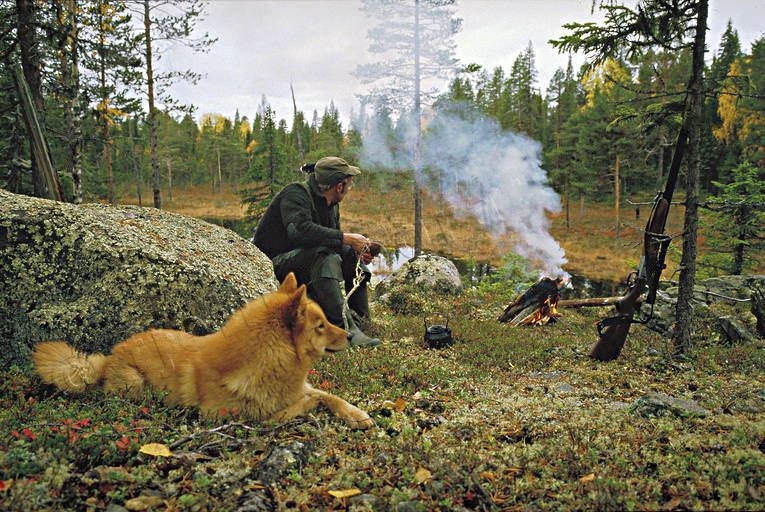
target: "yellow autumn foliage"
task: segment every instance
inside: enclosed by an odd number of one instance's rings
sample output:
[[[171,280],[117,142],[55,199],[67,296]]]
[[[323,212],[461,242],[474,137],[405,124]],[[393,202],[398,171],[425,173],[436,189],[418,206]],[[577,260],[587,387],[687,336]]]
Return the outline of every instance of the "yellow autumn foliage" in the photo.
[[[729,77],[741,75],[741,66],[739,60],[734,60],[731,64],[728,77],[721,90],[718,102],[718,113],[723,123],[719,126],[713,126],[712,129],[713,136],[720,142],[728,145],[735,133],[735,127],[738,115],[737,107],[738,99],[738,87],[734,81]]]
[[[207,132],[222,134],[224,131],[226,123],[226,118],[222,114],[216,113],[206,113],[201,116],[199,123],[200,133]]]
[[[110,126],[114,126],[116,118],[121,117],[127,117],[128,114],[124,111],[116,107],[110,106],[109,102],[109,98],[104,98],[97,104],[96,109],[102,119]]]
[[[172,452],[166,445],[158,443],[149,443],[142,445],[138,452],[145,454],[157,457],[170,457],[173,455]]]
[[[629,70],[613,59],[609,59],[601,65],[591,69],[582,77],[582,85],[586,94],[586,99],[585,108],[593,107],[595,96],[602,95],[611,96],[613,95],[616,82],[630,82],[631,78]]]

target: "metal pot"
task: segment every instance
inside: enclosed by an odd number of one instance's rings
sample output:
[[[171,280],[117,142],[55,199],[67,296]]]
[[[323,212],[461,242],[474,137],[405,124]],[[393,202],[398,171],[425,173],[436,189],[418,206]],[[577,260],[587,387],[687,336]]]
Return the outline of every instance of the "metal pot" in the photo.
[[[433,325],[429,326],[425,322],[425,329],[424,340],[428,348],[437,349],[445,348],[453,344],[454,340],[451,331],[448,327],[448,320],[446,325]]]

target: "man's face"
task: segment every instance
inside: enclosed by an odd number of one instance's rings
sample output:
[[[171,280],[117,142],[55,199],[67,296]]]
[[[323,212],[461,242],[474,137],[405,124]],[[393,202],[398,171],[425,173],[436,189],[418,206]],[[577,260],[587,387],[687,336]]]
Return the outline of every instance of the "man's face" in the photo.
[[[343,180],[335,185],[335,202],[341,202],[352,186],[352,177],[347,177]]]

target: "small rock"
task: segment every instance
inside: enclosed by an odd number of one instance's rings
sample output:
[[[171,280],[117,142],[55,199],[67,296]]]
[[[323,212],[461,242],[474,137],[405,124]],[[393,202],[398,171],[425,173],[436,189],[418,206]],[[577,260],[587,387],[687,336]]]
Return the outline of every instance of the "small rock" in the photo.
[[[677,398],[662,393],[650,392],[644,396],[637,399],[632,405],[632,410],[645,417],[658,416],[669,414],[681,417],[707,417],[711,412],[698,405],[695,401]]]

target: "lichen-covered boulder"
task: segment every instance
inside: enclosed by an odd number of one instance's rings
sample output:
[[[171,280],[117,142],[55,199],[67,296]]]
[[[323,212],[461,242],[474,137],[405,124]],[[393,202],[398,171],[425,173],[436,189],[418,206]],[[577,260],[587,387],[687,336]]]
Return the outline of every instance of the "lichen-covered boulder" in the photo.
[[[425,254],[413,258],[404,263],[398,270],[385,280],[376,285],[381,294],[399,286],[414,286],[428,292],[434,292],[448,294],[457,294],[462,290],[462,284],[458,269],[452,261],[439,255]]]
[[[739,320],[749,320],[750,315],[748,302],[741,302],[752,297],[756,290],[765,285],[765,276],[757,275],[743,276],[729,275],[700,280],[695,283],[692,305],[695,317],[703,317],[715,320],[719,325],[723,339],[738,342],[754,338],[754,334],[750,332],[745,323],[737,322],[736,327],[723,319],[730,314],[729,309],[725,305],[738,308]],[[667,337],[671,336],[675,321],[678,286],[673,286],[663,290],[658,291],[651,317],[646,325],[651,329]],[[644,305],[645,311],[648,312],[649,305]],[[733,332],[739,330],[739,336]]]
[[[442,295],[458,295],[462,290],[462,284],[458,269],[450,259],[436,255],[428,254],[417,256],[405,262],[398,270],[375,286],[375,293],[379,301],[388,305],[394,312],[408,314],[417,314],[437,309],[438,297]]]
[[[99,204],[76,205],[18,195],[0,189],[0,358],[0,366],[27,362],[32,345],[41,340],[62,339],[85,351],[109,351],[113,345],[134,333],[151,327],[174,328],[203,335],[219,328],[229,315],[248,301],[276,288],[271,262],[253,245],[229,230],[196,219],[151,208],[131,206],[117,207]]]

